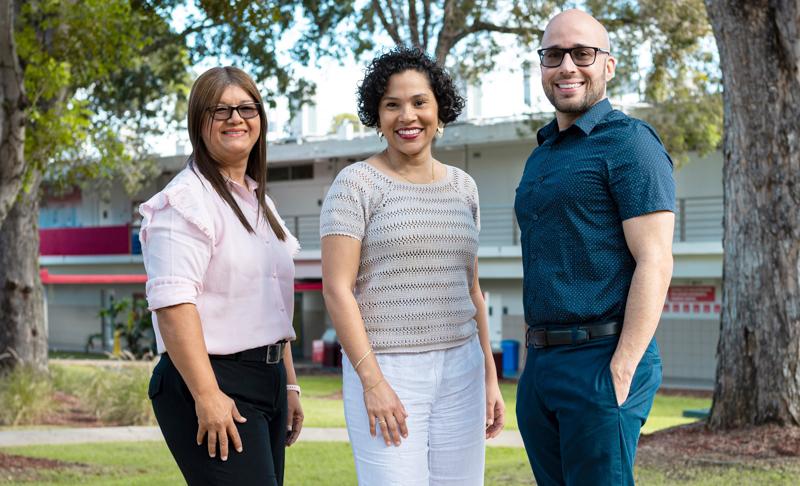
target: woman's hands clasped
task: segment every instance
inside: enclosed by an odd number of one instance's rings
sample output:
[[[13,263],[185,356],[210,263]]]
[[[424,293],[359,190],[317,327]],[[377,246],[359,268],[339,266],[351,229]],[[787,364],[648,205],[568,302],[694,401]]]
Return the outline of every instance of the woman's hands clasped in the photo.
[[[233,400],[218,389],[205,396],[201,396],[196,399],[195,406],[198,419],[197,444],[201,445],[204,437],[207,436],[207,445],[209,456],[213,458],[216,454],[218,445],[221,460],[226,461],[228,457],[229,447],[229,440],[234,449],[238,452],[242,452],[243,446],[235,422],[242,423],[246,422],[246,418],[240,414]]]
[[[408,415],[398,396],[385,379],[381,378],[376,384],[365,387],[364,396],[364,401],[369,419],[370,433],[374,438],[377,433],[376,428],[379,426],[386,445],[400,446],[401,439],[407,438],[408,432],[406,421]]]

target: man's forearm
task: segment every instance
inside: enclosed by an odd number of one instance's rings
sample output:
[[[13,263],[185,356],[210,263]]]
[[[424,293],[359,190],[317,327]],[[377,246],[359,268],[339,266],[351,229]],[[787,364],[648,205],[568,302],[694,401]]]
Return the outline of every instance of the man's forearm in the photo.
[[[622,333],[617,347],[612,359],[612,369],[627,378],[632,376],[648,345],[652,339],[658,325],[672,274],[672,258],[670,256],[638,263],[632,279],[627,302]]]

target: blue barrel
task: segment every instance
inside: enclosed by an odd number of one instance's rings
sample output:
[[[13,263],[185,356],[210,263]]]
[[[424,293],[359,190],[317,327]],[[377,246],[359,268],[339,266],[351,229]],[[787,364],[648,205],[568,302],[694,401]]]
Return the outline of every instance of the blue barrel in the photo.
[[[514,375],[518,372],[519,354],[519,348],[520,344],[519,341],[513,340],[503,340],[501,343],[501,348],[503,352],[503,371],[504,375]]]

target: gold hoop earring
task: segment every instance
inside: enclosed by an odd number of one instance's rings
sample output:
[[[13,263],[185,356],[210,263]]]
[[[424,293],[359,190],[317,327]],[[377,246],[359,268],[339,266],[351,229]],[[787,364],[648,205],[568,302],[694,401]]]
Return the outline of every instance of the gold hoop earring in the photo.
[[[376,130],[377,134],[377,135],[380,141],[382,141],[384,140],[384,136],[383,132],[379,129]]]
[[[436,129],[436,137],[439,138],[443,137],[444,133],[444,126],[442,125],[438,125]]]

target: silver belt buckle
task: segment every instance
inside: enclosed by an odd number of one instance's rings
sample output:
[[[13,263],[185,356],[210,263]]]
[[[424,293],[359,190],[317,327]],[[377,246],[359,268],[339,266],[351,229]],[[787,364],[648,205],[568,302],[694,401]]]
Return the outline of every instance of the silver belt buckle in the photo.
[[[275,343],[267,346],[267,355],[265,360],[266,364],[276,364],[280,362],[282,353],[283,343]]]

